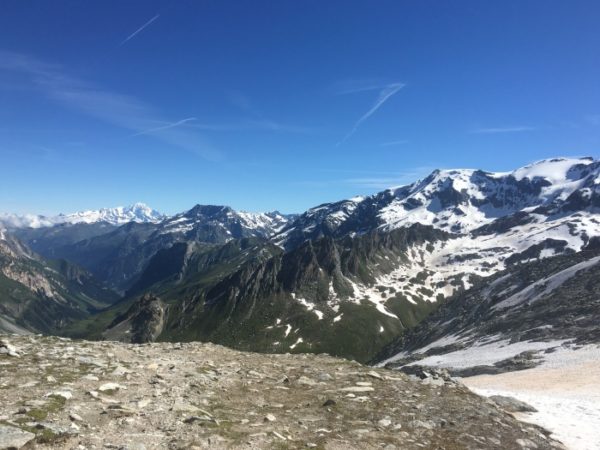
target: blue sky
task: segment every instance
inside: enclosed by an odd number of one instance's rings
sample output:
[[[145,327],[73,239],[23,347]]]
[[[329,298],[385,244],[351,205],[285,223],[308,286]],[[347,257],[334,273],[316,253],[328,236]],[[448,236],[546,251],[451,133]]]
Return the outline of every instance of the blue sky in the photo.
[[[0,212],[53,214],[143,201],[170,214],[198,204],[228,204],[238,209],[297,212],[320,203],[377,191],[420,178],[434,168],[469,167],[505,171],[548,156],[600,156],[600,3],[596,1],[310,1],[59,1],[8,1],[0,2]]]

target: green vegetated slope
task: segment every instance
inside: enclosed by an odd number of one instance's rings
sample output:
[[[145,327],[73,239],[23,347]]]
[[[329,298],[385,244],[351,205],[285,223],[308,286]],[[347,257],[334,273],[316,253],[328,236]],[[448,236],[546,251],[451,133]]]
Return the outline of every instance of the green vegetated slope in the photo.
[[[406,329],[415,325],[437,307],[435,300],[425,296],[412,302],[403,297],[401,293],[391,292],[385,302],[386,314],[366,298],[356,298],[352,284],[373,285],[379,276],[393,270],[399,261],[409,259],[409,250],[449,237],[446,233],[424,226],[414,226],[389,232],[374,231],[354,238],[348,237],[337,240],[329,237],[307,242],[286,253],[269,242],[254,238],[235,240],[223,245],[209,245],[194,243],[182,243],[157,253],[124,300],[89,319],[69,328],[68,333],[73,336],[106,337],[130,340],[134,329],[144,317],[154,324],[161,323],[157,340],[188,341],[193,340],[210,341],[245,350],[272,352],[324,352],[363,361],[368,359]],[[143,310],[139,303],[145,294],[144,304],[153,306],[152,312]],[[147,299],[149,293],[158,303]]]

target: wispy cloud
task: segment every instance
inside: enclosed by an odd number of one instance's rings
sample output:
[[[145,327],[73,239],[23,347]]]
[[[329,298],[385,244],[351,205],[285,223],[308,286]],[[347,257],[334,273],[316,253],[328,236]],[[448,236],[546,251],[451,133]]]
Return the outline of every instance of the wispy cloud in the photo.
[[[358,176],[338,179],[304,181],[299,184],[311,187],[323,187],[345,185],[356,187],[358,189],[376,189],[381,190],[406,185],[412,183],[429,175],[435,168],[428,166],[420,166],[397,172],[381,172],[365,171],[363,172],[351,170],[347,171],[343,170],[326,170],[329,172],[353,173]]]
[[[198,120],[194,117],[183,119],[176,122],[170,123],[160,126],[139,132],[132,135],[132,137],[138,136],[146,134],[150,134],[159,131],[167,130],[168,129],[177,127],[185,124],[190,122]]]
[[[341,180],[343,183],[352,185],[358,187],[373,189],[386,189],[401,186],[412,183],[430,174],[435,169],[432,167],[424,166],[412,168],[393,174],[381,174],[385,176],[372,176],[348,178]]]
[[[332,89],[335,95],[345,95],[374,90],[380,90],[388,84],[390,84],[380,79],[373,79],[367,80],[361,79],[363,80],[342,80],[337,82],[333,84]]]
[[[341,94],[349,94],[364,91],[379,89],[379,93],[376,100],[369,110],[365,113],[357,120],[352,128],[337,145],[341,145],[351,137],[366,120],[370,117],[388,100],[406,85],[402,83],[397,82],[377,87],[373,84],[368,83],[361,86],[357,84],[353,89],[348,88],[344,91],[338,92]]]
[[[508,127],[500,127],[480,128],[474,129],[469,131],[470,134],[492,134],[509,133],[522,132],[533,131],[537,129],[535,127],[527,126],[510,126]]]
[[[0,70],[7,70],[24,75],[31,85],[49,98],[69,108],[102,121],[131,131],[138,135],[150,135],[171,146],[194,153],[208,160],[216,161],[222,158],[221,152],[215,149],[196,132],[182,126],[188,119],[176,121],[166,119],[156,108],[134,97],[106,90],[96,85],[71,76],[60,66],[43,62],[25,55],[0,50]]]
[[[383,147],[394,146],[398,146],[407,144],[410,142],[407,140],[394,140],[396,141],[390,141],[379,144]]]
[[[243,130],[250,131],[269,131],[308,134],[314,132],[314,128],[283,123],[266,117],[253,103],[250,98],[241,92],[233,90],[227,91],[227,98],[230,103],[242,112],[249,117],[238,121],[224,124],[198,124],[197,127],[206,129],[210,129],[226,131],[239,131]]]
[[[149,26],[160,17],[159,13],[149,20],[136,30],[120,43],[120,47],[126,43],[133,38],[142,31]]]

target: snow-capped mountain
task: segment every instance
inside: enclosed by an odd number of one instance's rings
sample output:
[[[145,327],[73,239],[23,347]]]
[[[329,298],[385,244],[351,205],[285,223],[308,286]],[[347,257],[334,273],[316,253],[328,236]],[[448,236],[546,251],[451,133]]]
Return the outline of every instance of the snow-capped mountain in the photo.
[[[520,212],[528,216],[527,220],[544,220],[578,210],[591,210],[600,207],[600,161],[589,158],[556,158],[537,162],[510,172],[496,173],[470,169],[436,170],[424,179],[408,185],[389,189],[374,195],[321,205],[310,209],[289,225],[275,238],[278,243],[289,248],[304,240],[326,235],[341,236],[348,234],[359,234],[375,228],[390,230],[417,223],[429,225],[442,230],[454,233],[467,233],[501,218],[510,216]]]
[[[225,206],[200,205],[156,223],[130,223],[89,234],[88,225],[47,228],[54,233],[41,233],[36,229],[16,230],[18,237],[44,256],[67,259],[82,266],[124,294],[131,303],[148,291],[175,302],[169,310],[165,336],[194,338],[267,351],[320,351],[366,360],[381,347],[437,309],[440,301],[469,289],[501,271],[536,262],[548,257],[581,253],[600,232],[600,162],[591,158],[571,159],[560,158],[541,161],[510,172],[496,173],[469,169],[437,170],[421,181],[366,196],[320,205],[295,218],[275,213],[244,213]],[[78,241],[65,239],[65,234],[83,233]],[[348,335],[356,338],[348,345]]]
[[[35,251],[48,258],[63,258],[81,265],[112,286],[126,289],[155,253],[179,242],[195,242],[210,245],[221,245],[232,240],[252,237],[267,239],[277,232],[293,218],[276,212],[260,213],[239,212],[225,206],[197,205],[189,210],[171,217],[165,217],[142,205],[135,205],[129,208],[118,208],[80,213],[54,218],[55,225],[39,228],[12,228],[13,232]]]
[[[469,169],[437,170],[424,179],[409,185],[386,190],[377,194],[318,206],[307,211],[272,239],[289,252],[306,242],[325,237],[339,239],[358,236],[378,230],[388,232],[418,224],[429,226],[451,234],[449,239],[414,247],[409,258],[398,260],[391,264],[392,268],[367,284],[355,283],[351,297],[358,301],[365,298],[377,305],[383,312],[389,295],[382,291],[381,286],[385,286],[412,301],[419,302],[427,291],[430,301],[450,296],[461,288],[469,288],[476,277],[487,277],[516,263],[582,250],[592,237],[600,235],[600,161],[589,158],[556,158],[537,162],[511,172],[495,173]],[[419,283],[406,283],[410,279],[419,279]]]
[[[7,228],[38,228],[49,227],[61,224],[91,223],[104,222],[114,225],[120,225],[131,222],[146,223],[157,223],[166,218],[167,216],[151,208],[143,203],[136,203],[130,206],[110,208],[104,208],[97,210],[91,210],[66,214],[61,214],[49,217],[40,215],[30,215],[32,214],[20,215],[8,214],[0,215],[0,222]]]
[[[184,236],[188,239],[210,242],[226,242],[230,240],[245,237],[259,237],[268,238],[280,231],[283,227],[289,223],[290,217],[283,215],[276,211],[265,213],[253,213],[234,210],[228,206],[198,205],[189,210],[171,217],[160,224],[157,233],[162,234],[175,234]]]

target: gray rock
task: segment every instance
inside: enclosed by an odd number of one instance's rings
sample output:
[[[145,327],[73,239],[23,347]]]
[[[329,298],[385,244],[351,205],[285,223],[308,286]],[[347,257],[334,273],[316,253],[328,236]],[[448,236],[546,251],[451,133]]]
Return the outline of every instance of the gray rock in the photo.
[[[425,428],[430,430],[435,428],[435,423],[429,420],[425,421],[418,420],[414,420],[408,423],[413,428]]]
[[[373,392],[375,389],[373,387],[367,386],[350,386],[352,387],[348,387],[339,389],[340,391],[345,392],[357,393],[368,392]]]
[[[421,382],[422,384],[436,386],[440,387],[445,385],[445,381],[444,380],[440,378],[436,378],[428,377],[429,378],[424,378]]]
[[[20,448],[35,438],[35,434],[13,427],[2,425],[0,425],[0,449],[5,449]]]
[[[527,449],[536,449],[539,447],[535,443],[528,439],[517,439],[516,442],[520,447]]]
[[[333,380],[333,377],[329,374],[325,372],[320,372],[317,377],[318,380],[321,381],[325,382]]]
[[[20,354],[18,353],[18,349],[5,340],[0,340],[0,354],[6,354],[13,357],[20,357]]]
[[[537,409],[530,405],[513,397],[498,395],[488,397],[496,404],[503,409],[508,412],[537,412]]]
[[[378,421],[378,425],[383,428],[386,428],[390,426],[392,422],[391,421],[391,420],[387,418],[383,418]]]
[[[297,380],[298,384],[300,384],[308,386],[314,386],[318,383],[317,382],[308,378],[304,376],[302,376]]]
[[[82,417],[77,414],[78,413],[71,412],[69,416],[70,420],[75,421],[81,422],[83,421]]]

